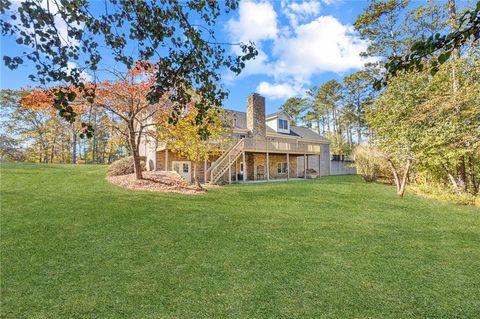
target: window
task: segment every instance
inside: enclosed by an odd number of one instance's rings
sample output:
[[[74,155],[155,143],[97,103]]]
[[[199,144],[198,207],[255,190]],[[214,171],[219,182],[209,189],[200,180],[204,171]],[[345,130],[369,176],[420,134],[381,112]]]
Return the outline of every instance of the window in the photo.
[[[179,163],[173,163],[173,170],[178,173],[180,173]]]
[[[288,130],[288,121],[283,119],[278,119],[278,125],[279,129],[284,130]]]
[[[287,163],[285,162],[281,162],[283,163],[278,163],[277,168],[278,173],[283,174],[287,173]]]
[[[188,163],[183,163],[183,168],[182,166],[183,170],[183,173],[188,173],[189,171],[189,167]]]

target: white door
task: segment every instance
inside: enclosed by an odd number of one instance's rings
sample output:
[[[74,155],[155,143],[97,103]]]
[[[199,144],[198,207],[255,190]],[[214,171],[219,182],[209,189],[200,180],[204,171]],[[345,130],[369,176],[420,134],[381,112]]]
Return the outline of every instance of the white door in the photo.
[[[191,181],[191,162],[189,161],[174,161],[172,162],[173,170],[176,172],[184,179],[188,182],[190,183]]]

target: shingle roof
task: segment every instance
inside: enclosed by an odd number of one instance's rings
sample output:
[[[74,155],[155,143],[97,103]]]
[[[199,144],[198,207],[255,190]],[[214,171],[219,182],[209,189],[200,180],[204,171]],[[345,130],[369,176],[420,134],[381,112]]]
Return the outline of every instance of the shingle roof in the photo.
[[[282,111],[276,111],[278,112],[271,113],[266,115],[266,118],[268,118],[276,116],[284,112]]]
[[[235,124],[234,128],[241,129],[247,129],[246,122],[246,113],[244,112],[233,110],[225,109],[227,116],[231,116],[233,123]],[[234,122],[233,120],[234,118],[235,120]]]
[[[290,133],[285,133],[277,132],[268,126],[266,127],[267,133],[272,134],[276,134],[312,140],[316,140],[323,143],[329,143],[328,139],[315,132],[309,128],[305,127],[290,125]],[[234,128],[242,130],[247,130],[246,121],[246,113],[244,112],[233,110],[225,109],[226,113],[231,117],[236,119],[234,122],[235,126]],[[283,111],[279,111],[268,115],[267,117],[271,117],[277,115]]]

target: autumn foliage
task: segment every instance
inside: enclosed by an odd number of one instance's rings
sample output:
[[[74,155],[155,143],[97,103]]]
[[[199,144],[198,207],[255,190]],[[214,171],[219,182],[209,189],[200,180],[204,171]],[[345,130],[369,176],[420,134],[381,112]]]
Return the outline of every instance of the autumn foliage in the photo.
[[[55,87],[44,90],[36,89],[19,101],[23,107],[35,110],[47,110],[56,111],[53,105],[60,91],[70,101],[69,105],[63,112],[62,117],[69,119],[69,112],[81,114],[89,109],[103,109],[120,120],[124,124],[120,127],[116,126],[129,142],[130,150],[134,158],[136,178],[142,178],[139,151],[139,146],[148,126],[153,126],[153,121],[157,112],[162,106],[164,101],[152,105],[148,99],[148,95],[154,82],[154,66],[147,62],[139,62],[134,68],[124,73],[112,71],[113,79],[100,82],[96,84],[87,84],[86,89],[95,92],[94,99],[87,98],[77,89],[73,86],[65,87]],[[92,128],[82,123],[86,132],[90,132]]]

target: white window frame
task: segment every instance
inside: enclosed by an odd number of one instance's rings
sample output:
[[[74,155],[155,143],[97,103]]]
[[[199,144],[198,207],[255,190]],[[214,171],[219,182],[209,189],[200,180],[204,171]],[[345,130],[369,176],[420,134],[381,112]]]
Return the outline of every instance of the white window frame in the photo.
[[[279,118],[278,121],[278,129],[281,130],[289,130],[289,125],[288,120],[283,119]],[[281,123],[285,124],[287,126],[283,127]]]

